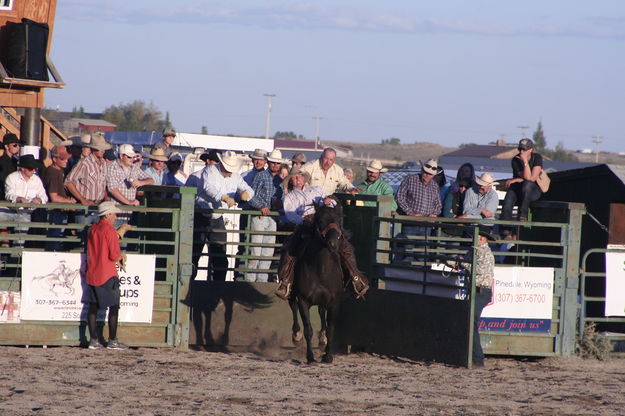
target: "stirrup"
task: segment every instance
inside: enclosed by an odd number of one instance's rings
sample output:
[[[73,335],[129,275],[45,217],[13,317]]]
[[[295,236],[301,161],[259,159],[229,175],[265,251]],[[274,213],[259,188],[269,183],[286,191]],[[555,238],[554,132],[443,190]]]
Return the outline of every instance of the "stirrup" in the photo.
[[[284,300],[288,300],[288,298],[290,294],[291,284],[290,282],[280,281],[279,284],[278,288],[274,292],[276,296]],[[284,290],[280,289],[284,288]]]
[[[352,286],[356,295],[356,299],[358,299],[362,298],[366,294],[369,289],[369,285],[362,280],[359,276],[355,275],[356,276],[352,276],[351,283],[352,281]],[[357,283],[361,285],[360,289],[356,287]]]

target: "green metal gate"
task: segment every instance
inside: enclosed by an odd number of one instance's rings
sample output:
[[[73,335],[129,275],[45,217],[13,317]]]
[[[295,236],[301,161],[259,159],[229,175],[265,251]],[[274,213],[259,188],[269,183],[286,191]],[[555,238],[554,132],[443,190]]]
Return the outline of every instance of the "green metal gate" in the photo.
[[[136,234],[122,241],[135,248],[127,253],[152,254],[156,256],[153,312],[151,323],[120,323],[118,332],[121,339],[133,346],[169,347],[174,346],[185,348],[188,344],[188,308],[183,301],[188,289],[188,283],[191,272],[191,253],[193,225],[193,213],[195,189],[172,187],[144,187],[148,207],[124,207],[124,211],[131,211],[139,219]],[[81,224],[51,225],[46,220],[51,209],[64,209],[71,213],[84,212],[93,213],[97,208],[77,205],[55,204],[38,205],[1,203],[0,207],[14,209],[22,207],[40,208],[30,223],[4,222],[0,224],[5,233],[0,235],[2,263],[0,275],[0,291],[21,292],[21,264],[23,251],[45,251],[46,242],[57,241],[62,243],[64,252],[85,252],[84,237],[85,226]],[[0,345],[77,345],[86,343],[86,323],[75,321],[21,321],[17,323],[0,323]],[[47,237],[45,231],[51,228],[65,229],[63,237]],[[15,233],[15,228],[22,229],[22,233]],[[24,241],[23,245],[17,241]]]

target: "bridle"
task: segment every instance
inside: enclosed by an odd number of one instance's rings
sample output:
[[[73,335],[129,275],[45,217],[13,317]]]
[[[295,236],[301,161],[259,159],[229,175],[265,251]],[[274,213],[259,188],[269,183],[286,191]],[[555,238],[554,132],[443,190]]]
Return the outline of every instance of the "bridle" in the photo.
[[[338,234],[338,238],[339,240],[344,238],[344,236],[343,232],[339,226],[334,222],[330,222],[323,230],[319,231],[320,236],[324,239],[326,238],[326,234],[332,229],[334,229]]]

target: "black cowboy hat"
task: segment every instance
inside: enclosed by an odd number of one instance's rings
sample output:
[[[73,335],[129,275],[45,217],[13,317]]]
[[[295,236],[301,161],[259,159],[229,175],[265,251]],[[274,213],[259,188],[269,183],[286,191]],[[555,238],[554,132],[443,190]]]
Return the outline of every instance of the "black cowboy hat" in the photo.
[[[20,167],[28,169],[38,169],[42,167],[42,165],[40,161],[36,159],[35,158],[32,154],[28,154],[21,156],[18,160],[18,167]]]
[[[199,159],[205,162],[207,159],[215,162],[220,163],[220,161],[217,155],[222,153],[220,150],[212,149],[200,155]]]
[[[491,227],[484,225],[478,225],[478,234],[487,238],[488,240],[493,241],[497,239],[491,234],[492,229],[491,228]],[[468,237],[472,237],[472,232],[466,229],[465,234]]]
[[[22,145],[24,143],[13,133],[8,133],[4,135],[3,140],[3,144],[6,145],[15,143],[18,144]]]

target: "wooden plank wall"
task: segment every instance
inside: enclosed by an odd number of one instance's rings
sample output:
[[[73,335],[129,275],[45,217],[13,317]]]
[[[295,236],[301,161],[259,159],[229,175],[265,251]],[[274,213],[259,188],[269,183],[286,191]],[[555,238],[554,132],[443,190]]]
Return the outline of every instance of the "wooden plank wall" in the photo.
[[[49,53],[51,44],[54,24],[57,0],[14,0],[13,10],[9,11],[0,11],[0,51],[7,51],[7,35],[6,24],[9,22],[21,22],[22,18],[27,18],[39,22],[48,24],[50,28],[47,49],[47,53]],[[44,108],[44,89],[23,88],[2,84],[0,84],[0,106],[7,107],[19,107]]]

